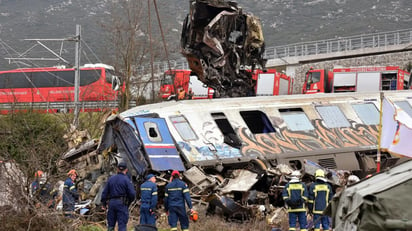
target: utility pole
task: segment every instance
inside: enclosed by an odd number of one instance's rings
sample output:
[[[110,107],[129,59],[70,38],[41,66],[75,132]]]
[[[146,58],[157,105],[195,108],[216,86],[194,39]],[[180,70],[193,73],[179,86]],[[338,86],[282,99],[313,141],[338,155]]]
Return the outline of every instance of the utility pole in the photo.
[[[80,83],[80,53],[81,45],[80,47],[81,35],[81,27],[80,25],[76,25],[76,35],[74,39],[75,43],[76,41],[75,48],[75,79],[74,86],[75,84],[74,95],[74,105],[75,103],[74,115],[73,124],[76,129],[78,125],[78,120],[80,108],[79,97],[80,91],[79,93]]]
[[[63,45],[63,41],[76,41],[75,48],[75,81],[74,86],[75,84],[74,95],[74,107],[75,105],[74,114],[74,119],[72,123],[76,129],[78,125],[78,120],[80,108],[79,98],[80,92],[79,93],[80,83],[80,52],[81,48],[80,44],[81,40],[81,26],[76,24],[76,36],[74,37],[59,39],[23,39],[26,41],[35,41],[38,43],[27,50],[15,58],[4,58],[10,61],[8,62],[22,61],[20,60],[27,61],[31,61],[35,60],[40,61],[62,61],[67,64],[71,63],[62,57],[62,50],[63,46],[61,46],[59,54],[55,52],[45,45],[42,41],[61,41]],[[41,46],[51,53],[52,55],[57,56],[54,58],[29,58],[23,57],[28,53],[36,47],[37,45]]]
[[[151,83],[152,93],[151,100],[153,104],[155,102],[155,98],[154,79],[154,69],[153,65],[154,59],[153,55],[152,38],[151,21],[151,17],[150,0],[147,1],[148,5],[148,22],[149,40],[150,59],[151,69]]]

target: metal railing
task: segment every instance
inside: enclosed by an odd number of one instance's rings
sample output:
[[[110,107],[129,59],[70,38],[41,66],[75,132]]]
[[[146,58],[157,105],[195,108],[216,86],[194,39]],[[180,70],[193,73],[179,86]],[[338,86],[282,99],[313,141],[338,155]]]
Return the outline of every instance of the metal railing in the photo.
[[[0,103],[0,111],[9,111],[30,110],[34,110],[34,111],[38,110],[52,112],[68,112],[72,111],[75,107],[75,102],[68,101],[70,102],[44,102],[22,103]],[[119,107],[120,103],[119,101],[79,101],[79,107],[81,111],[92,111],[96,110],[96,111],[104,109],[115,109]],[[136,101],[132,99],[129,103],[129,106],[132,107],[136,106]]]
[[[269,60],[272,59],[294,57],[299,57],[313,55],[325,54],[337,52],[352,51],[368,48],[387,48],[387,47],[405,44],[406,45],[412,43],[412,29],[408,29],[386,32],[367,34],[323,40],[298,43],[286,45],[270,47],[266,47],[264,57]],[[180,58],[182,59],[172,60],[170,62],[172,69],[189,69],[186,58]],[[159,73],[163,73],[169,69],[168,64],[165,60],[164,62],[154,62],[154,72]],[[151,67],[149,64],[138,67],[139,73],[150,73]]]
[[[353,36],[310,42],[297,43],[284,46],[280,46],[270,47],[266,49],[265,56],[268,59],[295,57],[314,55],[325,54],[337,52],[354,51],[367,48],[386,48],[390,46],[395,46],[404,44],[406,45],[412,43],[412,28],[407,30],[402,30],[387,32]]]

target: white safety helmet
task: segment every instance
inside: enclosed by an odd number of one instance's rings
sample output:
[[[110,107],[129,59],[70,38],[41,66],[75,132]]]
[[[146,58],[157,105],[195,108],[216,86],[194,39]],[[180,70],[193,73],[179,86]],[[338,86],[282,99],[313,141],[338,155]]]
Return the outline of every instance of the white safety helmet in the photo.
[[[300,180],[301,175],[300,171],[296,170],[292,172],[290,176],[291,176],[291,180],[289,181],[292,183],[301,181]]]
[[[353,184],[360,181],[359,177],[358,177],[355,175],[350,175],[348,178],[348,184]]]

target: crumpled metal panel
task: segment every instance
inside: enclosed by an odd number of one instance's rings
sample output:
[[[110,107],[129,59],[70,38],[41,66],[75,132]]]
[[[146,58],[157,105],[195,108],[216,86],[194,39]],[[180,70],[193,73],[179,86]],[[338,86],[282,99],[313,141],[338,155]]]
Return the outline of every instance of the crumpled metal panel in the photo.
[[[246,220],[250,218],[251,214],[251,209],[236,202],[231,198],[226,196],[221,196],[217,194],[210,194],[206,200],[208,203],[214,207],[218,207],[222,209],[223,213],[227,219],[235,218],[237,219]]]
[[[240,169],[241,170],[236,170],[238,174],[234,179],[229,179],[228,183],[221,189],[220,190],[223,194],[233,192],[231,191],[245,192],[249,191],[252,187],[258,180],[257,177],[259,175],[248,170],[244,170]]]
[[[265,70],[266,59],[263,59],[264,47],[265,46],[260,19],[248,13],[244,13],[237,3],[230,1],[216,0],[212,1],[200,0],[191,0],[190,11],[186,18],[183,26],[181,40],[182,54],[187,58],[190,69],[198,75],[200,81],[213,88],[218,96],[225,97],[235,97],[253,95],[256,83],[252,78],[252,74],[245,69],[253,69],[258,66]]]
[[[122,120],[118,118],[106,122],[104,132],[97,149],[97,153],[101,153],[115,143],[122,158],[127,159],[133,167],[133,168],[139,175],[143,175],[149,166],[142,151],[142,144],[136,132],[136,128],[133,124],[129,119]]]

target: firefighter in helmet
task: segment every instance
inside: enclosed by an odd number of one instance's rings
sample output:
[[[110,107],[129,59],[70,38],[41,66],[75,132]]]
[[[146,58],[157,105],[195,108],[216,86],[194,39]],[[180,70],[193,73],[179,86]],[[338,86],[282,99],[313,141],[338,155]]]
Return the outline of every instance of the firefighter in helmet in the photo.
[[[65,181],[64,183],[63,194],[63,210],[66,216],[71,217],[73,217],[73,213],[75,209],[75,204],[79,199],[79,194],[76,187],[75,183],[76,177],[77,179],[77,174],[76,170],[72,169],[67,173],[68,177]]]
[[[309,209],[310,213],[313,213],[313,217],[315,229],[315,231],[320,231],[320,227],[321,223],[324,231],[329,230],[329,217],[322,215],[331,200],[333,195],[333,192],[331,187],[327,181],[325,177],[325,172],[321,169],[317,169],[315,173],[315,182],[312,183],[309,188]]]
[[[176,170],[174,170],[171,175],[172,175],[172,179],[170,183],[166,186],[165,197],[165,208],[168,215],[168,222],[171,227],[171,231],[177,231],[177,222],[180,221],[182,231],[189,231],[189,220],[188,216],[186,212],[185,201],[190,210],[190,214],[194,214],[195,212],[192,207],[191,197],[189,191],[187,184],[180,179],[180,173]]]
[[[305,184],[300,181],[301,173],[297,170],[292,172],[290,181],[286,185],[282,192],[282,196],[285,203],[288,208],[289,220],[289,231],[296,231],[296,221],[298,218],[300,229],[302,231],[307,231],[306,227],[307,223],[305,202],[306,203],[308,199],[308,192]]]
[[[41,185],[41,181],[43,177],[43,171],[39,170],[35,172],[34,176],[34,180],[31,184],[30,192],[30,196],[34,197],[33,196],[35,195],[36,191],[40,189],[41,188],[40,183]]]

